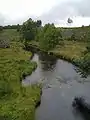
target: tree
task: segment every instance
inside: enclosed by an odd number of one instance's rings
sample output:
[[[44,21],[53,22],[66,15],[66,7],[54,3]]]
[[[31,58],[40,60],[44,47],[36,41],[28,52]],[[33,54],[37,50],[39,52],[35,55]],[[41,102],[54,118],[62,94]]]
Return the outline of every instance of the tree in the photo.
[[[34,40],[37,33],[37,30],[40,25],[41,27],[41,21],[39,19],[37,22],[32,20],[30,17],[26,22],[24,22],[21,28],[21,32],[23,36],[23,37],[26,41],[29,40]]]
[[[20,30],[20,25],[18,23],[17,28],[17,32],[21,31]]]
[[[36,25],[37,23],[37,27],[41,27],[42,23],[42,21],[41,20],[37,20]]]
[[[56,28],[55,28],[54,24],[46,24],[41,32],[39,36],[39,39],[40,47],[45,50],[49,50],[53,48],[58,44],[59,44],[60,38],[61,38],[61,34],[59,30]]]
[[[0,31],[3,31],[3,27],[1,25],[0,27]]]

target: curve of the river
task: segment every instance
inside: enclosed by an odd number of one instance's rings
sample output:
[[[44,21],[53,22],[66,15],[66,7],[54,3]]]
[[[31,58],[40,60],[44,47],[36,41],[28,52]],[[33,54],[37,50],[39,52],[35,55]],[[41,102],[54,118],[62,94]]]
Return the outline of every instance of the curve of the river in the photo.
[[[90,97],[90,76],[86,77],[88,78],[83,78],[82,76],[75,66],[70,63],[52,56],[50,56],[44,53],[40,53],[34,53],[34,57],[33,55],[32,61],[36,61],[38,65],[37,69],[33,72],[31,76],[26,77],[26,79],[22,81],[23,85],[27,85],[34,84],[38,82],[43,80],[43,93],[41,99],[41,103],[40,107],[37,108],[36,113],[36,120],[86,120],[79,112],[75,111],[72,107],[72,102],[74,97],[77,96],[85,96],[89,101]]]

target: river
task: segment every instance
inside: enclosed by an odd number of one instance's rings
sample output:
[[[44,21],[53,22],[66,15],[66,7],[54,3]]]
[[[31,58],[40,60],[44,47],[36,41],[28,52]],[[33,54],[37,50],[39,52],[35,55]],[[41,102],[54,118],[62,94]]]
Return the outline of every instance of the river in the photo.
[[[72,106],[72,102],[75,96],[83,96],[87,99],[89,100],[90,98],[90,76],[87,76],[87,78],[83,78],[81,73],[77,71],[79,69],[72,64],[66,61],[59,59],[55,58],[57,57],[47,55],[46,53],[36,52],[31,60],[37,62],[38,66],[36,70],[33,72],[31,76],[26,77],[26,79],[22,81],[23,85],[28,85],[35,84],[35,83],[43,81],[43,92],[41,98],[41,103],[40,107],[38,107],[36,111],[35,120],[86,120],[80,113],[74,110]]]

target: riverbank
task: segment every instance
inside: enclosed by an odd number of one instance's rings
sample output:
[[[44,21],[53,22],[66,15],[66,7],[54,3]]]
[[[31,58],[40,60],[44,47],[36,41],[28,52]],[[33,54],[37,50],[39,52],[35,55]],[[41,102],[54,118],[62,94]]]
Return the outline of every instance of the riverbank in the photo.
[[[45,120],[43,119],[52,120],[62,120],[66,119],[71,120],[75,120],[76,118],[76,116],[78,120],[83,120],[83,117],[77,115],[72,112],[72,102],[76,95],[77,96],[82,96],[89,97],[90,85],[90,77],[88,76],[87,78],[83,78],[83,74],[82,74],[78,71],[78,67],[77,67],[66,61],[55,57],[56,56],[48,55],[48,54],[41,51],[39,51],[36,49],[33,50],[31,47],[33,54],[32,62],[33,61],[37,62],[38,66],[36,70],[35,71],[32,75],[27,77],[23,82],[24,85],[28,85],[32,83],[42,82],[40,81],[43,80],[42,83],[42,94],[40,107],[37,108],[35,116],[36,120]]]
[[[28,43],[27,46],[28,51],[30,47],[31,48],[33,49],[34,48],[38,50],[42,51],[48,54],[53,55],[59,58],[67,61],[73,64],[74,64],[74,65],[79,67],[79,70],[82,74],[82,71],[84,75],[85,73],[85,77],[86,76],[90,74],[90,66],[89,68],[90,64],[89,62],[90,60],[90,52],[86,52],[87,50],[87,45],[89,44],[88,42],[84,42],[70,41],[62,41],[61,44],[57,45],[54,49],[47,51],[44,50],[40,48],[39,43],[40,42],[32,41]]]
[[[53,49],[49,51],[47,51],[40,49],[39,43],[34,41],[31,41],[28,45],[28,49],[29,47],[30,46],[36,48],[40,50],[48,53],[49,54],[55,55],[56,56],[60,58],[68,61],[69,62],[75,63],[73,62],[77,61],[83,57],[83,54],[85,50],[86,52],[86,47],[87,43],[80,42],[70,41],[64,41],[62,46],[62,44],[57,46]]]
[[[23,47],[23,45],[21,43],[17,42],[12,42],[9,48],[3,49],[5,48],[0,48],[0,119],[11,120],[34,120],[35,107],[36,105],[40,100],[41,86],[39,85],[32,85],[28,87],[22,87],[21,80],[22,82],[23,77],[24,77],[31,74],[33,70],[37,67],[37,64],[35,62],[31,62],[30,59],[30,58],[32,55],[32,53],[30,52],[28,52],[22,49]]]

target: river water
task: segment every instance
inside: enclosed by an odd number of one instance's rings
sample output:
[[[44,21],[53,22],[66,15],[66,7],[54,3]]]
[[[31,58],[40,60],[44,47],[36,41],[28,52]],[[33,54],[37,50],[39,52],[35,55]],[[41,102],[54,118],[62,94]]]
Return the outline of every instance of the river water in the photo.
[[[38,53],[34,53],[32,60],[33,61],[37,62],[38,66],[36,70],[33,72],[31,76],[26,77],[26,79],[22,81],[24,85],[29,85],[37,83],[42,81],[43,85],[43,91],[41,99],[41,103],[40,107],[38,107],[36,111],[35,120],[86,120],[84,116],[82,116],[79,112],[75,111],[72,107],[72,102],[75,96],[83,96],[87,99],[90,100],[90,76],[87,76],[87,78],[83,78],[81,73],[79,71],[78,73],[78,68],[66,61],[59,59],[55,58],[57,57],[47,55],[46,53],[36,52]]]

